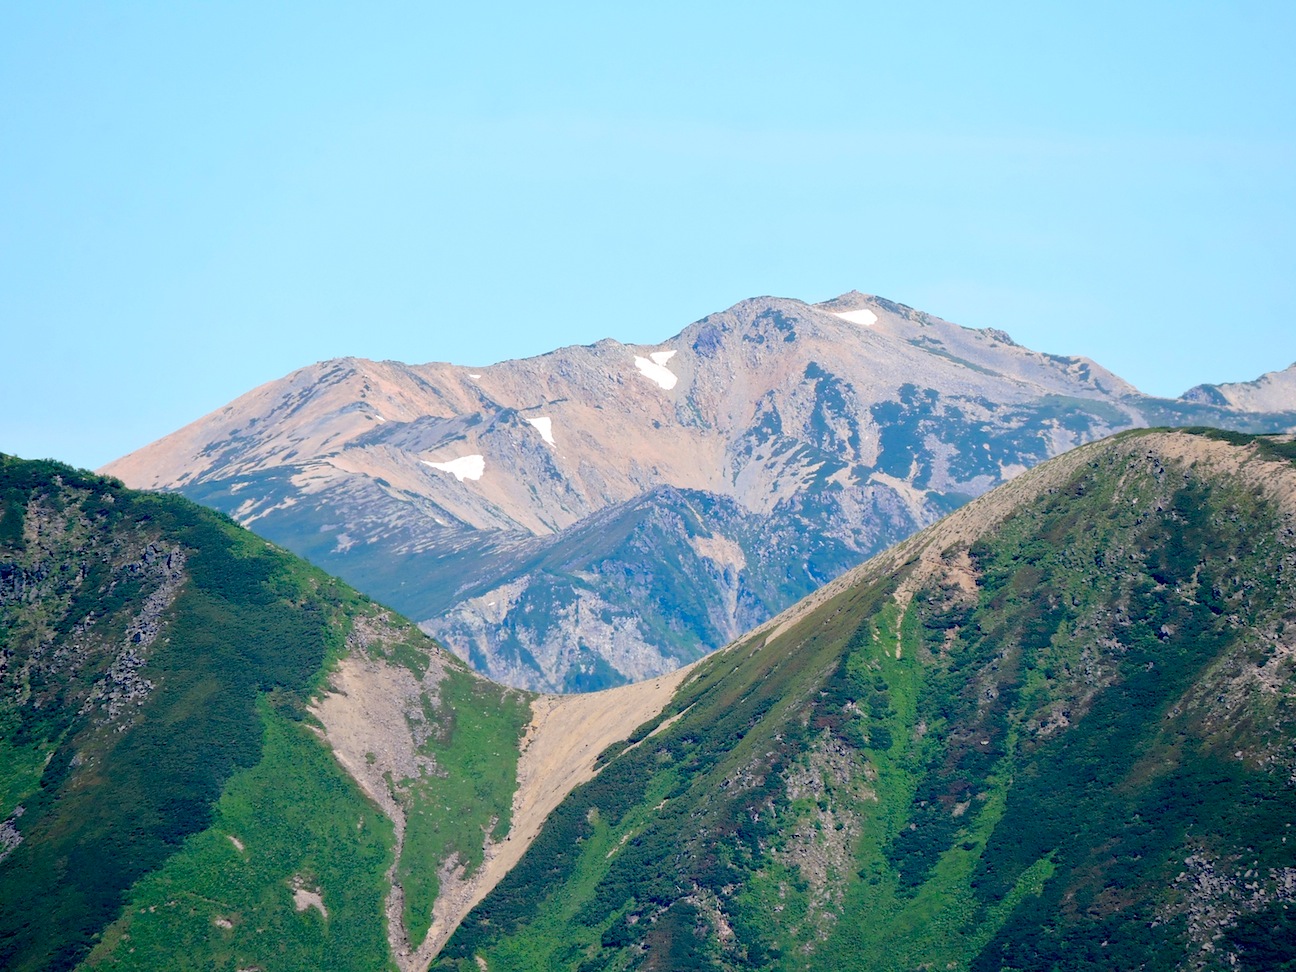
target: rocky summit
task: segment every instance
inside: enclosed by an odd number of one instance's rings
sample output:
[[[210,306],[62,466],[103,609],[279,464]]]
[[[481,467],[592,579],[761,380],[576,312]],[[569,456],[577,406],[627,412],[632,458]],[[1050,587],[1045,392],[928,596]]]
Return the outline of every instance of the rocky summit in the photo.
[[[219,510],[412,617],[480,671],[508,684],[557,691],[588,690],[661,675],[705,655],[885,548],[1027,468],[1085,442],[1134,426],[1206,424],[1256,432],[1296,428],[1296,371],[1288,370],[1245,385],[1201,386],[1175,400],[1151,398],[1087,358],[1050,355],[1020,347],[1003,331],[967,329],[884,299],[853,292],[819,305],[778,298],[756,298],[702,319],[655,347],[609,341],[486,366],[334,360],[301,369],[104,468],[133,487],[174,490]]]

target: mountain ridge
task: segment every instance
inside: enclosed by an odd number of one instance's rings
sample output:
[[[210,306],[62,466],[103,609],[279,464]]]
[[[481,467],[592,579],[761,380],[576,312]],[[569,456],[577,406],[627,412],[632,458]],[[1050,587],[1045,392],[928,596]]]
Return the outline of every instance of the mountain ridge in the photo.
[[[12,961],[15,928],[36,929],[74,968],[453,968],[458,970],[680,968],[716,969],[1113,968],[1272,970],[1296,959],[1296,852],[1285,840],[1296,810],[1296,437],[1197,430],[1134,430],[1074,449],[975,499],[688,668],[631,686],[571,696],[534,696],[482,680],[403,621],[208,510],[58,466],[0,459],[0,717],[2,803],[11,854],[0,851],[0,886],[27,890],[0,896],[0,955],[16,969],[50,964]],[[45,823],[58,804],[34,794],[73,785],[86,821],[116,821],[122,774],[111,747],[131,744],[133,711],[174,739],[216,743],[230,733],[192,732],[173,717],[177,673],[224,658],[241,650],[246,663],[213,670],[217,693],[275,671],[243,708],[263,739],[219,791],[181,786],[173,795],[199,828],[150,864],[99,932],[49,921],[48,894],[66,893],[31,856],[59,846]],[[173,612],[210,596],[240,612],[191,645]],[[75,852],[88,881],[106,829],[81,824]],[[269,620],[280,614],[310,628],[293,635]],[[232,710],[204,702],[195,713],[220,720]],[[41,729],[86,716],[69,734]],[[202,533],[175,537],[173,522]],[[29,906],[40,920],[14,921]]]
[[[608,750],[601,774],[560,805],[528,855],[460,926],[437,967],[462,969],[620,968],[775,969],[1050,968],[1275,969],[1296,958],[1296,927],[1285,912],[1296,899],[1296,857],[1285,841],[1293,806],[1296,653],[1290,588],[1296,569],[1296,442],[1208,432],[1138,431],[1078,448],[974,501],[698,664],[659,717],[634,732],[652,743]]]
[[[1296,385],[1296,362],[1286,368],[1269,372],[1252,381],[1228,383],[1216,385],[1206,384],[1195,386],[1180,397],[1184,400],[1204,402],[1240,408],[1253,408],[1286,407],[1291,400],[1292,390]]]
[[[173,435],[104,467],[137,487],[174,489],[224,511],[408,614],[480,670],[511,684],[566,692],[650,677],[691,661],[970,498],[1066,448],[1124,428],[1161,424],[1222,424],[1258,432],[1296,427],[1296,388],[1289,401],[1267,384],[1265,403],[1287,405],[1282,412],[1255,412],[1210,401],[1150,399],[1089,359],[1044,354],[1021,347],[1000,331],[966,329],[889,300],[852,292],[818,306],[786,298],[753,298],[703,318],[657,345],[626,345],[610,339],[480,368],[336,359],[268,383]],[[699,609],[686,619],[643,601],[653,590],[679,597],[698,583],[707,604],[730,605],[724,617]],[[623,544],[603,544],[602,560],[563,559],[565,531],[592,533],[599,522]],[[659,486],[688,493],[693,513]],[[671,547],[672,559],[653,558],[653,544]],[[575,618],[595,639],[580,645]],[[645,515],[644,496],[663,504]]]

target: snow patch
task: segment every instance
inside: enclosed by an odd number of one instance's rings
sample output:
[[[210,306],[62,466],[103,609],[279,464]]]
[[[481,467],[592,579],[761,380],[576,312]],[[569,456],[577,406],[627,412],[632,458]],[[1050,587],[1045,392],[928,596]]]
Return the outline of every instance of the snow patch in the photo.
[[[550,417],[538,417],[536,418],[529,418],[525,420],[538,431],[545,442],[551,445],[556,444],[552,434],[552,422]]]
[[[434,462],[426,460],[420,460],[424,465],[453,474],[461,482],[466,479],[479,480],[483,475],[485,466],[484,457],[479,454],[473,454],[445,462]]]
[[[833,315],[854,324],[868,327],[877,323],[878,319],[877,315],[873,311],[866,309],[857,310],[840,313],[836,313]]]
[[[670,350],[663,352],[653,352],[649,358],[635,356],[634,362],[640,373],[657,383],[662,389],[671,390],[676,384],[679,378],[664,365],[675,352]]]
[[[469,374],[468,377],[474,380],[479,379],[483,376],[479,374]]]

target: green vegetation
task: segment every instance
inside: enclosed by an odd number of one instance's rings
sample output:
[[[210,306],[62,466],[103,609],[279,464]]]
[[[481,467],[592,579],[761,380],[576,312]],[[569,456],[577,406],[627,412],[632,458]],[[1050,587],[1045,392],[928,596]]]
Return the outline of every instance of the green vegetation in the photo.
[[[385,632],[369,651],[424,678],[437,647],[421,633],[305,563],[185,499],[126,491],[119,483],[51,462],[29,463],[0,456],[0,819],[22,838],[0,861],[0,965],[7,969],[70,969],[94,952],[94,963],[133,968],[388,968],[383,906],[394,841],[391,824],[361,794],[319,740],[309,708],[358,618]],[[471,869],[480,864],[483,834],[507,830],[525,698],[471,676],[458,662],[446,661],[449,677],[424,685],[440,703],[427,714],[434,732],[424,745],[444,776],[405,782],[401,795],[411,815],[402,869],[411,908],[430,915],[437,867],[453,853]],[[318,891],[329,914],[293,907],[294,890]],[[235,854],[227,836],[236,836],[248,850]]]
[[[406,780],[407,828],[396,878],[405,892],[405,926],[411,941],[421,942],[430,925],[432,910],[439,888],[438,868],[454,858],[468,876],[481,867],[485,838],[501,841],[510,829],[512,800],[516,786],[519,741],[531,713],[524,695],[510,692],[465,671],[454,670],[439,684],[440,701],[428,705],[428,721],[438,726],[422,749],[436,760],[437,775],[413,786]]]
[[[1274,504],[1244,478],[1194,472],[1158,457],[1148,433],[1132,433],[1089,453],[1070,480],[1044,491],[971,546],[951,544],[915,590],[905,574],[865,578],[773,637],[762,636],[707,659],[663,713],[669,726],[657,719],[602,755],[603,771],[560,805],[522,861],[468,918],[442,954],[441,967],[471,970],[482,955],[493,969],[1000,969],[1175,968],[1191,957],[1220,967],[1279,968],[1293,961],[1283,869],[1296,867],[1296,846],[1284,843],[1296,813],[1291,746],[1296,708],[1289,663],[1276,643],[1296,622],[1296,550]],[[1226,441],[1256,447],[1262,457],[1292,459],[1290,443],[1225,434]],[[1211,867],[1213,892],[1189,883],[1193,866]],[[1273,688],[1258,693],[1253,681],[1268,664]],[[1190,905],[1216,924],[1189,923]],[[1215,953],[1201,951],[1218,930]]]
[[[1129,433],[1077,455],[1020,501],[976,537],[933,530],[898,569],[870,571],[775,632],[765,631],[701,662],[661,714],[600,755],[601,772],[559,805],[519,863],[465,921],[436,962],[439,968],[475,972],[482,957],[492,970],[763,969],[897,970],[927,969],[1288,968],[1296,961],[1294,791],[1296,536],[1274,498],[1296,482],[1296,447],[1280,439],[1201,431],[1238,451],[1243,471],[1170,459],[1156,433]],[[0,461],[0,801],[22,840],[0,863],[0,964],[7,968],[390,968],[383,913],[389,867],[405,889],[404,926],[415,943],[425,935],[445,868],[479,869],[485,841],[507,834],[528,697],[481,681],[355,593],[214,515],[174,498],[147,496],[61,466]],[[430,771],[389,784],[407,819],[399,861],[391,826],[342,772],[313,728],[310,704],[330,665],[354,643],[419,679],[408,724]],[[680,493],[674,513],[702,532],[713,514]],[[653,524],[623,522],[623,544]]]
[[[471,967],[471,955],[510,931],[527,931],[491,954],[492,966],[505,969],[574,967],[607,952],[615,968],[615,954],[648,936],[665,962],[686,953],[701,962],[703,952],[693,946],[686,889],[696,884],[717,894],[754,866],[763,841],[778,831],[763,811],[780,789],[780,773],[825,728],[801,723],[797,717],[818,683],[837,666],[839,638],[853,636],[855,627],[845,615],[832,625],[809,620],[796,629],[805,641],[796,654],[731,652],[708,659],[661,716],[688,713],[671,727],[612,760],[597,778],[576,791],[554,814],[531,849],[454,938],[445,953],[445,962]],[[887,579],[844,599],[865,614],[879,609],[895,582]],[[751,934],[759,933],[759,915],[752,914]],[[750,938],[749,949],[763,949],[760,937]],[[770,726],[776,726],[782,737],[771,743]],[[662,869],[662,861],[677,861],[674,871]]]
[[[46,763],[52,752],[52,747],[35,742],[17,745],[7,739],[0,739],[0,819],[7,819],[30,793],[36,790]]]
[[[385,970],[391,968],[384,932],[383,904],[393,839],[391,823],[359,794],[319,740],[307,729],[261,705],[266,727],[263,756],[257,766],[234,775],[217,803],[211,827],[188,838],[176,854],[133,889],[123,917],[112,925],[86,963],[87,969],[216,969]],[[304,898],[301,910],[293,904],[295,890],[319,894],[318,907]]]
[[[1200,427],[1194,427],[1183,430],[1185,431],[1226,442],[1239,446],[1253,446],[1263,455],[1270,458],[1284,459],[1296,463],[1296,441],[1270,434],[1249,434],[1223,429]]]
[[[260,594],[274,567],[254,559],[245,579],[232,564],[239,558],[232,525],[187,503],[128,494],[116,484],[52,464],[21,464],[6,459],[0,469],[5,496],[19,496],[62,520],[60,533],[69,553],[82,555],[78,581],[41,578],[39,552],[11,545],[18,558],[9,571],[47,595],[35,613],[17,599],[4,602],[5,651],[24,664],[9,669],[3,711],[7,745],[29,772],[7,775],[7,803],[23,803],[22,842],[0,871],[0,950],[9,968],[66,966],[85,951],[94,934],[115,915],[125,889],[210,818],[209,806],[234,768],[255,763],[261,722],[251,710],[258,690],[268,690],[322,663],[323,639],[318,629],[291,641],[292,647],[316,654],[298,660],[273,642],[312,620],[293,611],[256,612],[269,598]],[[107,653],[85,665],[61,663],[58,640],[100,635],[104,643],[118,642],[141,591],[138,550],[168,530],[181,535],[193,554],[189,567],[196,579],[174,602],[169,651],[158,651],[146,677],[155,686],[144,697],[133,733],[104,733],[85,709],[92,685],[104,676],[111,660]],[[264,671],[242,662],[241,651],[275,661]],[[231,683],[222,694],[212,685],[222,668],[231,668]],[[243,582],[216,596],[211,589],[229,577]],[[23,915],[43,912],[46,924],[35,926]],[[34,757],[50,755],[44,767]]]
[[[80,562],[79,576],[40,577],[42,549],[19,551],[13,569],[46,595],[36,613],[16,599],[5,603],[6,650],[23,663],[9,668],[2,712],[8,743],[23,752],[28,766],[42,750],[51,754],[35,789],[19,784],[10,796],[26,808],[20,824],[24,839],[0,869],[0,953],[8,968],[67,967],[88,949],[99,930],[115,917],[127,888],[166,859],[185,838],[210,824],[212,805],[232,774],[259,761],[262,730],[256,699],[266,693],[284,713],[299,719],[328,652],[342,641],[316,591],[332,583],[296,559],[257,540],[226,519],[178,498],[134,493],[114,482],[54,465],[3,461],[0,489],[25,491],[30,503],[60,524],[51,540]],[[166,630],[135,679],[118,686],[136,697],[117,719],[95,702],[94,686],[113,681],[112,668],[150,576],[149,548],[162,542],[184,549],[187,578],[165,612]],[[102,646],[83,660],[59,648],[65,642]]]

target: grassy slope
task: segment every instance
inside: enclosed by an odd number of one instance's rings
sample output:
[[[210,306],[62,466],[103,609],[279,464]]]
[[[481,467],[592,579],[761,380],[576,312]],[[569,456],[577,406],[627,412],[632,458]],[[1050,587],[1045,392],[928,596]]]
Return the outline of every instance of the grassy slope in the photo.
[[[391,823],[362,797],[310,731],[265,709],[266,733],[262,762],[232,778],[217,806],[213,826],[189,838],[178,853],[133,888],[124,916],[112,925],[86,964],[93,969],[231,969],[258,966],[264,969],[388,970],[382,909],[392,842]],[[319,892],[327,917],[311,906],[298,912],[292,902],[294,885]]]
[[[329,658],[342,648],[346,611],[359,605],[359,598],[322,574],[237,528],[231,521],[175,498],[133,493],[115,483],[52,464],[5,460],[2,469],[6,494],[26,497],[28,516],[46,518],[43,539],[31,548],[11,543],[5,560],[30,579],[52,576],[56,582],[36,583],[36,603],[6,602],[6,648],[13,660],[6,674],[6,743],[22,753],[50,756],[39,772],[11,780],[10,799],[22,802],[22,842],[0,869],[0,950],[7,968],[63,968],[76,964],[118,912],[130,886],[167,860],[190,837],[211,825],[214,805],[233,776],[259,764],[268,719],[300,720]],[[115,720],[93,703],[93,688],[104,683],[147,585],[132,582],[141,572],[139,554],[149,544],[184,550],[186,579],[164,614],[162,630],[139,673],[152,685],[135,712]],[[380,916],[379,901],[372,901],[369,915]]]
[[[526,858],[465,922],[441,961],[471,969],[482,955],[491,969],[741,968],[1172,968],[1189,954],[1222,961],[1230,949],[1242,968],[1277,967],[1260,928],[1288,932],[1281,868],[1296,867],[1296,846],[1282,842],[1296,799],[1288,782],[1294,708],[1289,677],[1270,695],[1244,689],[1256,668],[1275,658],[1276,639],[1293,622],[1292,551],[1276,509],[1240,478],[1198,477],[1142,451],[1139,435],[1091,451],[1088,462],[1051,493],[1042,494],[970,550],[951,547],[943,572],[922,587],[900,613],[890,592],[897,579],[874,575],[765,644],[753,639],[707,660],[664,714],[683,714],[649,740],[614,755],[599,778],[577,791],[555,813]],[[1201,904],[1180,875],[1193,854],[1210,860],[1228,887],[1213,904],[1220,934],[1216,959],[1200,951],[1193,908]],[[971,572],[971,591],[954,583],[960,570]],[[1276,459],[1288,446],[1259,446]]]
[[[462,670],[450,673],[440,686],[440,699],[435,707],[424,700],[440,729],[424,744],[424,752],[436,760],[439,774],[407,788],[407,832],[396,876],[405,893],[405,926],[412,942],[421,942],[430,925],[433,906],[440,888],[439,869],[450,859],[463,867],[466,878],[483,864],[483,838],[502,841],[511,824],[512,797],[516,788],[518,744],[530,715],[528,699]]]
[[[72,968],[95,948],[93,963],[143,968],[260,966],[265,969],[388,968],[383,902],[394,845],[392,828],[340,769],[315,731],[307,706],[342,653],[354,619],[366,616],[390,634],[366,648],[371,659],[423,673],[436,652],[450,672],[440,685],[424,685],[422,716],[433,728],[421,747],[438,765],[427,778],[392,782],[409,820],[399,873],[407,880],[407,916],[417,932],[426,928],[437,890],[436,871],[454,853],[471,869],[480,863],[483,834],[506,830],[516,774],[516,744],[526,717],[526,698],[475,678],[408,623],[392,617],[350,589],[217,515],[177,497],[144,494],[56,463],[27,463],[0,456],[0,640],[7,664],[0,671],[0,820],[21,806],[14,823],[24,839],[0,864],[0,964],[7,969]],[[183,579],[161,615],[157,640],[137,646],[127,636],[154,584],[155,553],[175,550],[183,558]],[[121,685],[121,659],[133,655],[149,689],[111,718],[101,690]],[[293,881],[320,889],[329,918],[293,907]],[[226,834],[236,834],[248,850],[236,855]]]

